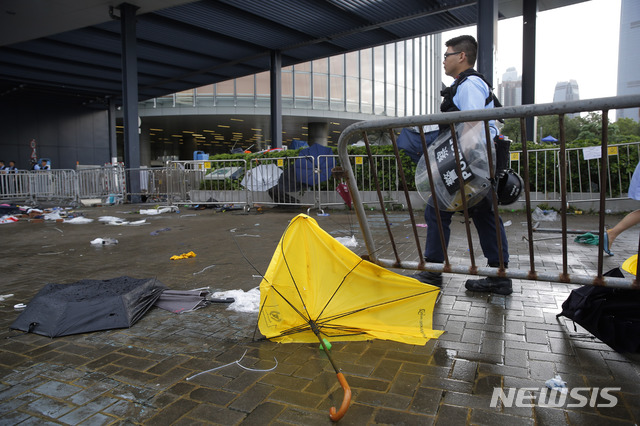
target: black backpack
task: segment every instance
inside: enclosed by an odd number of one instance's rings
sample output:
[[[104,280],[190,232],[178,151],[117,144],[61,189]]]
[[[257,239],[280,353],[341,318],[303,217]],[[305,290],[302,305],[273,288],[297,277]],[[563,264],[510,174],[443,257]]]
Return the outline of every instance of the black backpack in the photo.
[[[617,352],[630,352],[635,353],[640,351],[640,291],[636,290],[612,288],[591,285],[587,285],[571,291],[569,296],[562,305],[562,312],[555,317],[564,316],[573,320]],[[606,276],[623,278],[624,276],[618,267],[604,274]]]

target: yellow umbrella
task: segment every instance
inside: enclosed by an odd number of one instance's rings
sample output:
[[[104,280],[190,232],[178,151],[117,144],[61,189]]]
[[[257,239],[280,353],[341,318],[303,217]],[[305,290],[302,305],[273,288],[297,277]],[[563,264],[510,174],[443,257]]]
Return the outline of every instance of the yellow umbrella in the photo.
[[[634,275],[636,275],[637,269],[637,259],[638,255],[637,254],[632,256],[626,260],[625,261],[622,266],[623,270]]]
[[[333,362],[323,340],[336,341],[369,340],[375,338],[397,341],[410,344],[423,345],[430,339],[439,337],[444,331],[432,330],[433,308],[439,291],[438,287],[422,283],[412,278],[400,275],[362,259],[319,227],[314,219],[301,213],[292,220],[282,236],[260,287],[261,298],[258,325],[262,334],[269,339],[281,342],[295,342],[310,343],[319,339],[327,354],[347,395],[348,384]],[[332,407],[332,420],[338,420],[346,411],[348,404],[346,397],[338,414]]]

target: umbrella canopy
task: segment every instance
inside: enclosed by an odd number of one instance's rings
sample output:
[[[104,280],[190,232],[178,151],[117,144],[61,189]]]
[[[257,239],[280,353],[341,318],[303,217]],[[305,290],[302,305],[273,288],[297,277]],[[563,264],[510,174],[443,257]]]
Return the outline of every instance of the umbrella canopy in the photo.
[[[108,280],[83,280],[70,284],[48,284],[36,294],[10,328],[52,337],[83,333],[95,331],[130,327],[142,317],[154,304],[166,287],[154,279],[139,279],[123,276]]]
[[[326,156],[332,156],[333,152],[331,148],[323,145],[315,144],[307,148],[301,150],[299,154],[303,158],[299,158],[294,161],[295,177],[297,182],[311,186],[316,182],[324,182],[328,180],[331,174],[331,170],[335,167],[335,158]],[[318,178],[314,178],[316,173],[318,173]]]
[[[546,142],[556,142],[559,140],[554,137],[550,135],[547,136],[541,139],[541,141]]]
[[[432,329],[433,307],[438,294],[438,288],[395,273],[362,259],[320,228],[315,220],[302,213],[293,219],[283,235],[260,286],[261,306],[258,325],[261,332],[267,338],[283,342],[312,342],[318,339],[313,326],[330,341],[365,340],[376,338],[423,345],[431,338],[437,338],[443,332]]]
[[[240,184],[251,191],[266,191],[277,184],[281,174],[283,173],[283,170],[278,167],[274,164],[263,164],[265,165],[260,165],[249,170],[245,175]]]

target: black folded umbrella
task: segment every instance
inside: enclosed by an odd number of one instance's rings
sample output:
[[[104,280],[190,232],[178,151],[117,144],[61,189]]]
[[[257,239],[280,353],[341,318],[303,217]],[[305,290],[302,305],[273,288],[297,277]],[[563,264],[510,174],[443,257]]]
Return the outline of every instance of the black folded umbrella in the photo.
[[[154,278],[140,279],[124,276],[107,280],[83,280],[70,284],[48,284],[37,293],[17,319],[12,324],[9,328],[53,337],[96,331],[131,327],[154,305],[166,287]]]

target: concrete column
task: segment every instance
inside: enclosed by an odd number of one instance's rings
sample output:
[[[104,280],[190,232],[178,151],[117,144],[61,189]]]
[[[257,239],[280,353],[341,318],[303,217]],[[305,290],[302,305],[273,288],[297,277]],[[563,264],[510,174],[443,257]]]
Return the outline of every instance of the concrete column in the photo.
[[[140,143],[138,129],[138,77],[136,31],[136,11],[139,7],[124,3],[119,6],[121,14],[122,67],[123,85],[123,107],[124,129],[124,160],[126,168],[140,168]],[[128,192],[135,194],[140,194],[140,178],[138,173],[132,173],[127,180]],[[140,203],[140,197],[135,195],[129,200],[133,203]]]
[[[522,84],[522,105],[535,104],[535,68],[536,62],[535,58],[536,44],[536,24],[538,8],[538,0],[523,0],[523,61]],[[528,140],[534,140],[534,117],[526,117],[526,131]]]
[[[317,144],[325,146],[329,145],[328,144],[328,134],[329,122],[308,122],[308,131],[309,137],[308,144],[310,145]]]
[[[282,56],[280,51],[272,50],[271,55],[270,80],[270,92],[271,114],[270,120],[271,128],[271,148],[282,148],[282,101],[281,97],[282,93],[282,81],[281,76]]]
[[[498,8],[498,0],[480,0],[478,3],[478,17],[477,36],[478,45],[477,70],[494,86],[494,66],[497,38]]]

